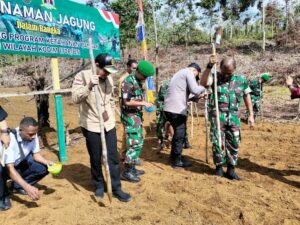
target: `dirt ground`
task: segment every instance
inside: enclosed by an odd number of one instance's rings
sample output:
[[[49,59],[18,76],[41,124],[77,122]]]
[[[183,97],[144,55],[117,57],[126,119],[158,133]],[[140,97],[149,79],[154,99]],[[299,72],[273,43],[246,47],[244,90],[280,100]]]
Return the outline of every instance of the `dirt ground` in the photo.
[[[193,149],[184,150],[184,155],[192,161],[193,167],[186,169],[171,169],[168,159],[170,149],[168,148],[158,154],[157,144],[153,123],[149,132],[149,118],[153,121],[155,115],[145,115],[145,122],[147,133],[142,156],[143,168],[146,172],[140,183],[134,184],[126,182],[122,183],[124,190],[130,192],[134,199],[128,203],[121,203],[115,198],[110,206],[107,196],[102,202],[94,198],[94,189],[90,179],[89,157],[77,121],[77,108],[71,102],[70,97],[63,97],[65,124],[69,124],[72,141],[71,145],[67,147],[68,160],[64,165],[62,173],[55,177],[50,175],[41,181],[37,187],[41,190],[42,199],[33,203],[27,196],[11,195],[13,208],[0,214],[0,224],[7,225],[25,224],[36,225],[42,224],[57,225],[68,224],[72,225],[129,224],[228,224],[282,224],[286,225],[295,224],[300,224],[300,161],[299,157],[300,135],[300,129],[299,122],[284,120],[276,123],[264,119],[260,119],[253,130],[244,125],[242,127],[242,143],[240,149],[240,158],[237,173],[242,177],[242,181],[232,181],[214,176],[214,168],[211,157],[211,147],[209,143],[209,164],[205,163],[205,136],[204,117],[194,118],[194,131],[192,141]],[[1,98],[0,103],[9,113],[8,121],[11,127],[16,126],[23,115],[36,115],[34,101],[29,101],[28,97],[11,98],[7,101]],[[47,132],[40,139],[43,154],[50,159],[57,161],[58,150],[55,129],[55,114],[52,95],[50,107],[51,125],[54,129]],[[122,127],[117,121],[118,139],[118,147],[121,147]],[[275,112],[266,110],[268,116]],[[10,89],[1,89],[1,92],[8,92]],[[277,110],[283,110],[285,106],[281,105]],[[293,106],[297,108],[294,101]]]

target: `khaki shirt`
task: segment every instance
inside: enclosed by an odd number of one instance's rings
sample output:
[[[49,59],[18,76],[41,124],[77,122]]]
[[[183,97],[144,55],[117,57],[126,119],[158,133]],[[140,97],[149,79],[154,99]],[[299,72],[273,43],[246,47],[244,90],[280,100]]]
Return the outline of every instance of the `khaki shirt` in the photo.
[[[98,112],[96,105],[96,97],[95,88],[99,88],[101,94],[99,100],[102,108],[102,112],[107,111],[109,117],[108,121],[104,122],[104,127],[107,132],[115,127],[115,123],[114,102],[112,97],[113,85],[113,80],[110,74],[104,82],[100,78],[99,85],[94,87],[91,91],[87,88],[92,74],[91,70],[82,71],[75,76],[72,87],[72,98],[73,102],[79,106],[79,122],[80,126],[92,132],[100,133],[100,122]]]

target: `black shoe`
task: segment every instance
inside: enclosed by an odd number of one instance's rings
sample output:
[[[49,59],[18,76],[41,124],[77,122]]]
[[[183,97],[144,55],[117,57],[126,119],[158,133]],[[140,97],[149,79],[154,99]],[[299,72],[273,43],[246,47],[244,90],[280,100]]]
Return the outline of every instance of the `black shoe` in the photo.
[[[241,180],[241,178],[235,173],[234,166],[230,165],[228,165],[227,172],[226,170],[225,177],[231,180]]]
[[[125,169],[121,174],[121,179],[127,181],[135,183],[140,182],[141,179],[135,174],[134,169],[134,165],[129,164],[125,164]]]
[[[95,196],[101,198],[105,197],[104,196],[104,188],[97,188],[95,192]]]
[[[7,196],[2,199],[0,199],[0,211],[4,211],[9,209],[11,208],[11,204],[9,196]]]
[[[146,174],[145,173],[145,171],[143,170],[139,170],[135,168],[135,167],[134,165],[133,170],[135,175],[138,176]]]
[[[191,149],[192,147],[189,142],[185,142],[183,146],[184,149]]]
[[[128,202],[132,199],[130,194],[128,193],[123,192],[121,189],[113,192],[113,197],[117,198],[119,201],[124,202]]]
[[[222,166],[220,165],[218,166],[216,166],[216,176],[223,177],[224,177],[224,171]]]
[[[179,157],[177,158],[173,161],[172,166],[174,168],[185,168],[190,167],[192,166],[191,162],[187,161],[182,159],[182,157]]]

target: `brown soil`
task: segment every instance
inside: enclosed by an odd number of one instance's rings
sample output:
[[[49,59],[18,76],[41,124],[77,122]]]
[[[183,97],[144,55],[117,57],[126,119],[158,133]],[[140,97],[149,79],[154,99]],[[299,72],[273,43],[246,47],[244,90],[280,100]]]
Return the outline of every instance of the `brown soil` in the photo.
[[[93,192],[93,186],[90,179],[89,159],[86,149],[77,121],[77,109],[71,102],[70,97],[64,97],[64,115],[65,124],[71,123],[69,127],[72,139],[71,146],[67,147],[68,160],[64,165],[62,173],[54,178],[51,174],[41,181],[37,187],[41,190],[41,199],[34,203],[26,196],[12,195],[12,209],[0,213],[0,225],[27,224],[35,225],[42,224],[58,225],[67,224],[81,225],[104,224],[234,224],[300,224],[300,162],[299,158],[300,134],[300,127],[298,122],[271,123],[261,119],[252,131],[246,125],[242,125],[242,142],[240,150],[240,159],[237,172],[244,180],[237,182],[214,176],[214,168],[209,147],[209,163],[205,164],[205,135],[204,118],[195,119],[194,132],[192,141],[193,149],[189,150],[184,150],[184,154],[193,162],[193,167],[187,170],[173,169],[169,166],[168,158],[169,148],[158,154],[157,149],[154,125],[149,133],[149,116],[145,115],[145,125],[148,130],[142,155],[142,159],[146,173],[142,178],[142,182],[138,184],[123,182],[123,188],[132,194],[133,200],[126,204],[114,199],[110,206],[107,196],[102,203],[95,199]],[[11,127],[16,126],[23,115],[36,115],[34,101],[27,102],[28,98],[10,98],[8,102],[2,99],[0,103],[9,113],[8,121]],[[43,154],[50,159],[57,161],[57,138],[54,130],[48,130],[40,139]],[[55,122],[53,101],[51,101],[51,126],[55,128]],[[121,147],[122,127],[118,121],[118,146]],[[8,92],[8,88],[0,91]],[[151,121],[155,115],[150,115]]]

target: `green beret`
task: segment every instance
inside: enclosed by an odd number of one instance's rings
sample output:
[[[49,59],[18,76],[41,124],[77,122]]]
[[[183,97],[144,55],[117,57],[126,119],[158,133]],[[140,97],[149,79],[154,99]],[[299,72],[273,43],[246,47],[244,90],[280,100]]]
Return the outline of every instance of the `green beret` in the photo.
[[[262,75],[261,73],[261,78],[265,81],[271,80],[270,79],[270,75],[267,73],[263,73]]]
[[[150,77],[154,75],[155,71],[155,70],[152,64],[149,62],[145,60],[143,60],[138,63],[137,70],[145,77]]]

